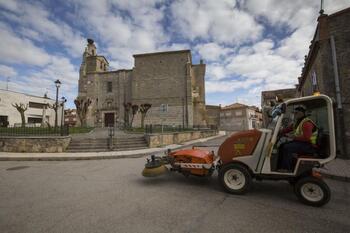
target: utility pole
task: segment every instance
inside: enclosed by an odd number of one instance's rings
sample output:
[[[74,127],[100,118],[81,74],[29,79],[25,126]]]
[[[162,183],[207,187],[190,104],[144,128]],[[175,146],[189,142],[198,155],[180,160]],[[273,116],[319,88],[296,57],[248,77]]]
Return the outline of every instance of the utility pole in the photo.
[[[10,77],[8,75],[7,80],[6,89],[8,92],[9,88],[9,85]]]

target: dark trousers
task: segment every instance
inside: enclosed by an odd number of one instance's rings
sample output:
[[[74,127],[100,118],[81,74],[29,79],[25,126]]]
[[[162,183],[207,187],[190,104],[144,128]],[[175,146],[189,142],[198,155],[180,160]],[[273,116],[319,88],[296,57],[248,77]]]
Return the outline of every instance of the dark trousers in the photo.
[[[294,166],[294,162],[296,157],[295,154],[300,155],[311,155],[315,152],[315,148],[310,143],[297,141],[291,141],[293,142],[288,142],[281,145],[279,149],[279,168],[283,169],[292,170],[293,170]]]

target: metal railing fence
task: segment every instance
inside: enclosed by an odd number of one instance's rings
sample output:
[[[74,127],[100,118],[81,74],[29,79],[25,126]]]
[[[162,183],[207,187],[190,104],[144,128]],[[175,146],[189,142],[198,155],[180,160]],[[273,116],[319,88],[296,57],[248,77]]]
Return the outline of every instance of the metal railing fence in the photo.
[[[38,127],[34,126],[18,127],[0,127],[0,136],[65,136],[69,135],[69,128],[68,124],[63,126],[55,127]]]

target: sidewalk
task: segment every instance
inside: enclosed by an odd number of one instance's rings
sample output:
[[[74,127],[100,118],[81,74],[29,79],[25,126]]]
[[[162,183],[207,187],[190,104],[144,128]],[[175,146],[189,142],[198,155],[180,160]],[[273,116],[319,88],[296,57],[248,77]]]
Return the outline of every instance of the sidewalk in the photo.
[[[198,139],[182,143],[183,144],[174,144],[159,148],[150,148],[137,150],[121,151],[95,152],[86,152],[64,153],[22,153],[4,152],[0,152],[0,161],[55,161],[78,160],[90,160],[107,159],[130,158],[134,158],[141,157],[153,154],[161,154],[170,149],[172,150],[190,146],[191,145],[199,143],[203,143],[217,138],[224,137],[225,133],[221,130],[218,135],[210,137]]]
[[[319,170],[322,174],[324,177],[342,181],[350,182],[350,160],[346,160],[337,158],[324,166],[323,168],[319,169]]]

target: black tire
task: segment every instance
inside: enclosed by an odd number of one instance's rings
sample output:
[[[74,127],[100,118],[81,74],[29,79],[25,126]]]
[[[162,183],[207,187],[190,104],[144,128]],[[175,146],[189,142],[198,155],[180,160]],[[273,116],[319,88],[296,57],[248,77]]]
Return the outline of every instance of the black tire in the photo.
[[[331,196],[331,192],[328,186],[322,179],[313,177],[312,176],[308,176],[308,177],[301,178],[301,179],[297,181],[294,187],[294,190],[297,197],[304,204],[316,207],[320,207],[326,204],[330,201]]]
[[[251,175],[247,168],[240,164],[232,163],[234,164],[229,164],[222,167],[219,171],[219,179],[220,183],[225,190],[230,193],[235,194],[241,195],[246,193],[249,189],[251,185],[252,181]]]

